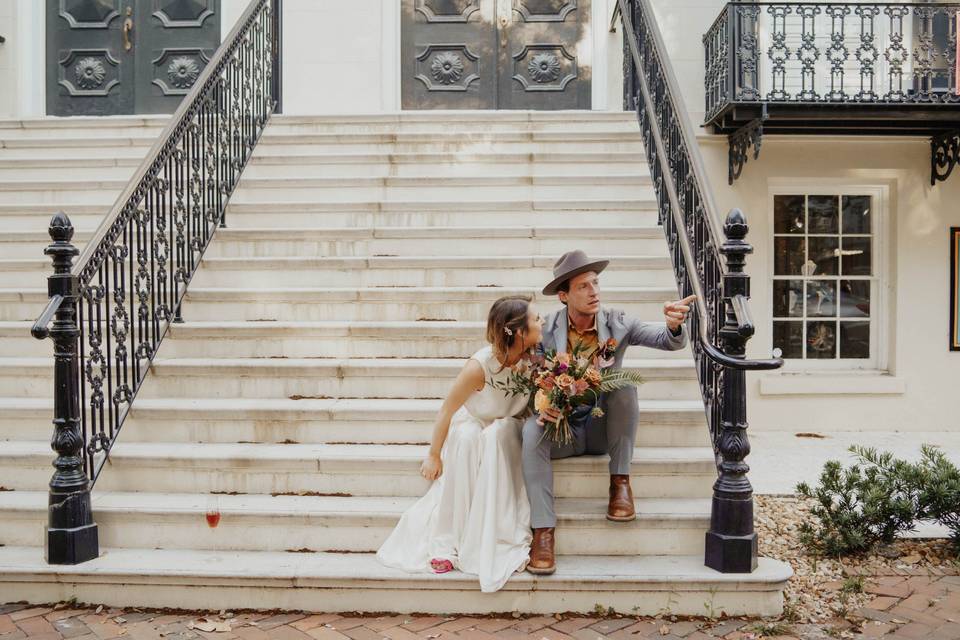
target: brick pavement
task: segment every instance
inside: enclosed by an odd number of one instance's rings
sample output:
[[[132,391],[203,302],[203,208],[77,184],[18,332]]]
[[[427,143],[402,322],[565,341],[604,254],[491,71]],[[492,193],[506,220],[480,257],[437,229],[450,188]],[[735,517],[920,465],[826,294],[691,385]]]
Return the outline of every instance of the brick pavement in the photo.
[[[925,576],[881,576],[868,579],[864,589],[873,597],[866,605],[844,618],[817,625],[792,625],[785,621],[750,620],[739,618],[716,620],[669,617],[643,618],[628,616],[587,617],[574,615],[511,617],[370,616],[284,612],[218,612],[206,613],[74,606],[66,603],[50,606],[19,604],[0,605],[0,640],[199,640],[651,640],[726,640],[858,638],[882,638],[886,640],[960,640],[960,576]]]

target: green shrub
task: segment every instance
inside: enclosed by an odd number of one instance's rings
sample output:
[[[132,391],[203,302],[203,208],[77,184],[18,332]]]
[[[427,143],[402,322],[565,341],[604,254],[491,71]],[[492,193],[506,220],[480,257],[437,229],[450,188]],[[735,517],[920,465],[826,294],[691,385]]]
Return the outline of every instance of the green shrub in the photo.
[[[890,544],[901,531],[912,530],[918,511],[917,486],[917,472],[913,465],[901,460],[897,460],[889,453],[878,454],[874,449],[854,446],[849,449],[859,461],[845,470],[837,460],[828,461],[823,468],[817,487],[812,488],[806,483],[799,483],[796,489],[799,494],[816,501],[810,512],[817,521],[802,523],[799,529],[801,543],[811,552],[831,556],[866,552],[881,542]]]
[[[918,518],[936,520],[951,530],[951,540],[956,551],[960,555],[960,469],[951,463],[938,447],[922,445],[922,460],[914,466],[914,479],[918,496]]]

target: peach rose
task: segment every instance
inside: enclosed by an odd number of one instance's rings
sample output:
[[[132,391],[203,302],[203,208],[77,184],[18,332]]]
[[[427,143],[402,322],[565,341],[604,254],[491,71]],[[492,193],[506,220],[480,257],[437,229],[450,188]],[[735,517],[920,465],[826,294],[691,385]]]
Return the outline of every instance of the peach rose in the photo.
[[[556,385],[562,388],[566,389],[574,383],[574,379],[570,375],[566,374],[562,374],[556,378]]]
[[[542,390],[538,390],[535,396],[535,401],[534,403],[535,409],[538,413],[542,413],[546,409],[550,407],[551,405],[549,398],[546,392]]]
[[[600,385],[602,381],[602,377],[599,371],[595,367],[591,367],[587,369],[584,375],[584,379],[590,386],[595,387]]]

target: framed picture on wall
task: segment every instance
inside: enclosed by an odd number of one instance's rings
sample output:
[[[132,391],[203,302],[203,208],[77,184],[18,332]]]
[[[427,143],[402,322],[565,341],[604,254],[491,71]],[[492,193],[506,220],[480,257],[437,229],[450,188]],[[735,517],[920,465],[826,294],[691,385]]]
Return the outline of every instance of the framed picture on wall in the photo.
[[[950,232],[950,267],[951,271],[950,282],[950,351],[960,351],[960,227],[951,227]]]

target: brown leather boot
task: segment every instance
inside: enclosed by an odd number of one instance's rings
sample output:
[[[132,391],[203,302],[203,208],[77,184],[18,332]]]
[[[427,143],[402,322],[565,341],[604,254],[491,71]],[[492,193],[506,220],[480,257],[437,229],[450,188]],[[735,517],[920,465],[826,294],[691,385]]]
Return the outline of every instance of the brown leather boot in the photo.
[[[554,527],[548,528],[537,528],[533,529],[533,538],[530,551],[530,557],[527,567],[527,571],[534,574],[541,575],[548,575],[554,573],[556,568],[554,548]]]
[[[619,522],[626,522],[634,520],[636,516],[632,491],[629,475],[610,475],[609,500],[607,518],[609,520]]]

